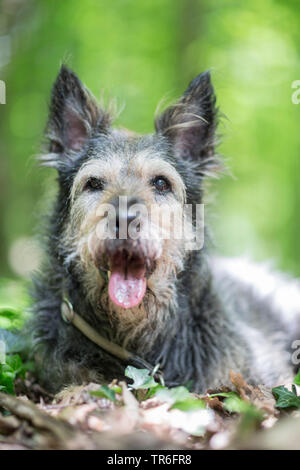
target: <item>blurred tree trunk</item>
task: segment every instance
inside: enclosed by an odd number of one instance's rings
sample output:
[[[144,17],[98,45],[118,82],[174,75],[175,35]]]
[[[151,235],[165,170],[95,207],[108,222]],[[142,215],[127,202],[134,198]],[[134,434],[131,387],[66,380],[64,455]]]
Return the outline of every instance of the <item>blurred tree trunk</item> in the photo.
[[[183,1],[179,0],[178,5],[178,21],[179,25],[178,32],[178,43],[177,47],[178,53],[178,68],[179,74],[178,79],[180,87],[185,87],[189,81],[190,81],[202,71],[198,69],[199,57],[193,57],[192,50],[192,43],[201,37],[202,27],[202,18],[201,13],[203,10],[204,5],[204,0],[187,0]],[[199,51],[199,41],[197,47],[195,50]]]

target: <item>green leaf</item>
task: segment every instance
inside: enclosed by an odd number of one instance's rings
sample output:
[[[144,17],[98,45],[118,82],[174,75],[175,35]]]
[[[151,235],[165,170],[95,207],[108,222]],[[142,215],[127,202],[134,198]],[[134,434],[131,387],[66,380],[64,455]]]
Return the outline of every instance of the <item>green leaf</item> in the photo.
[[[111,388],[111,390],[112,390],[117,394],[121,395],[122,393],[122,387],[117,385],[113,385]]]
[[[12,307],[1,307],[0,305],[0,327],[1,329],[12,330],[20,330],[23,326],[27,316],[28,316],[26,313],[21,310],[16,309]]]
[[[32,368],[32,363],[27,364],[23,364],[22,360],[19,355],[6,355],[4,364],[0,364],[0,386],[3,391],[10,394],[14,394],[14,381],[19,377],[24,379],[26,371]]]
[[[154,387],[150,388],[147,392],[145,399],[147,399],[151,398],[157,394],[158,390],[165,390],[166,388],[166,387],[159,384],[158,384]]]
[[[114,390],[110,388],[106,385],[104,385],[100,387],[99,390],[93,391],[89,391],[90,395],[102,398],[105,398],[110,400],[114,402],[116,401],[116,394]]]
[[[30,303],[26,283],[2,278],[0,281],[0,329],[11,330],[20,330],[29,316],[29,312],[28,308]]]
[[[172,409],[178,409],[182,411],[193,411],[206,408],[206,404],[203,400],[191,397],[190,397],[183,401],[178,401],[173,404],[171,408]]]
[[[2,391],[9,394],[14,395],[14,376],[9,375],[11,374],[6,374],[4,371],[3,374],[0,370],[0,377],[1,391]]]
[[[295,407],[300,408],[300,396],[297,396],[296,391],[294,388],[293,391],[289,391],[286,387],[282,386],[279,386],[272,389],[273,394],[276,399],[276,407],[279,408],[284,408]]]
[[[125,371],[125,376],[133,380],[133,384],[130,384],[130,388],[135,389],[145,389],[152,388],[157,386],[157,384],[154,379],[150,374],[149,370],[145,369],[138,369],[132,366],[128,366]]]
[[[294,383],[299,386],[300,386],[300,369],[299,371],[294,379]]]
[[[239,425],[239,432],[246,434],[248,434],[255,430],[260,422],[263,420],[265,415],[263,411],[259,409],[251,403],[247,401],[242,399],[234,392],[229,392],[230,396],[224,400],[223,405],[226,410],[231,413],[236,413],[240,414],[241,418]]]
[[[231,413],[245,413],[250,411],[252,406],[251,404],[241,399],[238,395],[233,392],[232,392],[229,397],[227,397],[224,401],[224,408]]]
[[[13,371],[17,373],[18,372],[22,369],[23,365],[21,357],[18,355],[13,355],[11,356],[7,356],[6,359],[6,363]]]
[[[14,394],[14,383],[15,375],[6,364],[1,364],[0,367],[0,383],[1,391],[3,391],[10,394]]]
[[[233,413],[237,413],[242,414],[248,417],[248,418],[261,419],[262,415],[261,411],[257,408],[251,403],[240,398],[240,396],[235,392],[222,392],[209,395],[209,398],[217,397],[221,397],[225,398],[223,403],[224,407],[228,412]]]
[[[160,389],[154,394],[163,401],[170,403],[172,405],[176,403],[177,402],[182,402],[190,398],[190,392],[183,386],[180,386],[169,389],[165,388]]]

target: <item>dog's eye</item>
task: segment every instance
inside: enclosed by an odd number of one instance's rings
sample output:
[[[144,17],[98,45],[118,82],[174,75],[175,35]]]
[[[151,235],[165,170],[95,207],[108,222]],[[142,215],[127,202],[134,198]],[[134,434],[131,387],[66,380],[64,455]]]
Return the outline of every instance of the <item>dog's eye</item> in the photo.
[[[152,181],[153,186],[154,186],[159,193],[165,193],[171,190],[171,185],[169,181],[164,177],[160,176],[156,176]]]
[[[95,191],[103,190],[104,186],[104,184],[103,180],[100,179],[95,177],[90,177],[86,182],[84,188],[84,190],[88,190]]]

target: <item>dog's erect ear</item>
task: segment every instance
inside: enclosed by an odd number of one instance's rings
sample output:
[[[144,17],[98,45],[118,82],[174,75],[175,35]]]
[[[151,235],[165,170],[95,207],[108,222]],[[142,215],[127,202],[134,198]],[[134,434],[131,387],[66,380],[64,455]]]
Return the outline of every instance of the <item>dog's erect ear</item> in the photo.
[[[50,147],[49,151],[58,154],[70,151],[80,151],[86,140],[92,133],[92,131],[96,129],[104,131],[110,124],[108,114],[100,110],[95,99],[75,74],[65,66],[62,66],[53,87],[52,91],[50,107],[50,114],[46,134],[50,141]]]
[[[205,72],[196,77],[190,84],[178,103],[166,109],[161,116],[156,119],[155,126],[157,132],[166,136],[170,141],[173,146],[175,155],[184,159],[193,161],[210,159],[214,153],[214,137],[216,126],[216,116],[217,112],[215,103],[216,101],[212,84],[209,72]]]

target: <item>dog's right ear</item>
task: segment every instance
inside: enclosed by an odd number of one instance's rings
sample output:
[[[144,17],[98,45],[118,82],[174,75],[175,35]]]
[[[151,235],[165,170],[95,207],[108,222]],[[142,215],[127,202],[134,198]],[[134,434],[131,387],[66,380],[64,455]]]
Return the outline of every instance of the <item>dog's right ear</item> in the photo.
[[[61,68],[52,90],[50,108],[50,113],[46,132],[46,136],[50,142],[49,150],[50,154],[57,154],[57,158],[64,154],[72,155],[78,153],[83,148],[86,141],[92,134],[94,130],[104,131],[110,126],[110,119],[107,113],[99,108],[95,99],[79,79],[76,74],[63,65]],[[50,164],[50,166],[55,166],[54,161]]]

